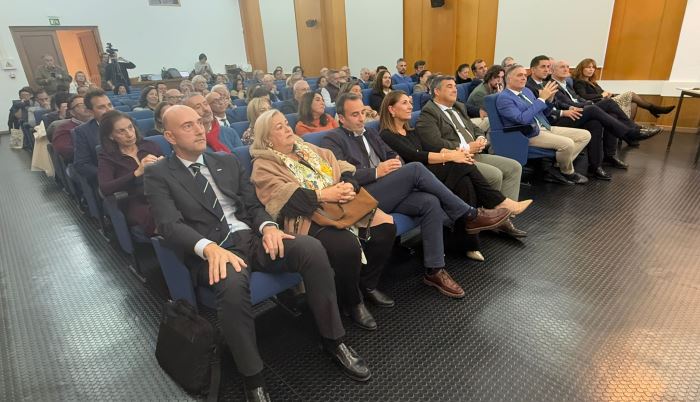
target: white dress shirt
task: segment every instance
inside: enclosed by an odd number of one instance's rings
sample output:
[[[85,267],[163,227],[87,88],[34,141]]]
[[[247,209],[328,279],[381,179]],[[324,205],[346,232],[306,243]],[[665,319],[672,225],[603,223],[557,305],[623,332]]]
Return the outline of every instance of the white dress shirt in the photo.
[[[475,133],[471,133],[466,126],[463,121],[460,117],[458,112],[454,110],[454,109],[434,101],[435,103],[440,109],[447,116],[449,124],[453,124],[453,120],[455,120],[468,132],[476,139]],[[469,151],[470,147],[467,140],[460,134],[459,130],[455,126],[455,130],[457,131],[460,142],[460,149],[465,149],[463,150]],[[452,114],[452,116],[449,115]]]

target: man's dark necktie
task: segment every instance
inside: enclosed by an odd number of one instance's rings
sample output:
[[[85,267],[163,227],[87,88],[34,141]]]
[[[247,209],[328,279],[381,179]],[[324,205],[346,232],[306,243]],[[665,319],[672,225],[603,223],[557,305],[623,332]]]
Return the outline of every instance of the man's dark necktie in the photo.
[[[452,108],[447,108],[448,114],[453,124],[458,132],[462,135],[464,139],[467,143],[475,140],[474,136],[456,119],[460,118],[454,114],[459,113]]]
[[[189,167],[194,174],[194,179],[196,186],[195,188],[202,193],[205,204],[210,205],[220,222],[226,222],[225,214],[212,187],[211,186],[209,180],[199,171],[203,165],[199,163],[192,163]],[[218,244],[221,245],[228,239],[228,234],[223,241]]]
[[[540,125],[548,130],[551,130],[551,126],[547,119],[541,111],[535,115],[535,118]],[[533,105],[533,102],[529,99],[521,92],[518,96],[524,100],[529,104]]]

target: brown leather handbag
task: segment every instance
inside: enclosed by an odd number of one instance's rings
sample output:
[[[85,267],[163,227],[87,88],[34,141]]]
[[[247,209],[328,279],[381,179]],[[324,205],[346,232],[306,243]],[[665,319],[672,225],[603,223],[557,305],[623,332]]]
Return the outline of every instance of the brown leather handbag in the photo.
[[[345,229],[355,225],[369,228],[372,219],[377,209],[378,205],[377,200],[368,193],[364,188],[360,188],[355,197],[352,201],[342,204],[325,202],[321,204],[311,217],[312,221],[321,226],[329,226],[341,229]]]

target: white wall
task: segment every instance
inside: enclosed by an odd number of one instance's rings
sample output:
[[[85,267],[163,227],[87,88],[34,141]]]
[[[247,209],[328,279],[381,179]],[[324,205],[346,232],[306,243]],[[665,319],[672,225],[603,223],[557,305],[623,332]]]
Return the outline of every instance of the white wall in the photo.
[[[532,58],[541,54],[569,61],[574,66],[582,59],[592,56],[601,66],[604,61],[613,9],[614,0],[595,0],[591,1],[569,0],[500,0],[498,6],[498,16],[495,53],[495,61],[499,62],[507,56],[514,57],[518,63],[527,66]]]
[[[30,2],[18,1],[4,1],[0,22],[0,59],[11,58],[17,62],[16,78],[10,78],[8,71],[0,70],[0,111],[9,110],[11,99],[16,99],[18,89],[27,84],[26,77],[8,27],[13,26],[48,26],[48,16],[59,16],[62,26],[98,26],[101,39],[104,43],[111,42],[119,50],[120,56],[136,63],[136,69],[130,71],[131,76],[149,73],[159,73],[162,67],[173,67],[188,71],[192,69],[199,53],[206,53],[215,72],[223,72],[225,64],[247,64],[238,0],[209,0],[202,2],[183,0],[181,7],[148,7],[148,0],[123,0],[116,2],[109,0],[75,0],[67,1],[45,0],[34,0]],[[2,122],[0,130],[6,129]]]
[[[397,59],[403,56],[403,0],[346,0],[345,5],[348,54],[349,66],[353,75],[358,77],[361,67],[367,67],[373,70],[379,65],[385,65],[393,71]],[[415,29],[415,27],[408,27],[408,29]]]
[[[286,74],[290,74],[294,66],[299,65],[299,59],[297,35],[295,15],[294,0],[259,0],[266,54],[268,71],[271,72],[278,66],[282,66]]]
[[[700,0],[688,0],[672,70],[670,81],[683,81],[700,82],[700,24],[697,23],[700,18]]]

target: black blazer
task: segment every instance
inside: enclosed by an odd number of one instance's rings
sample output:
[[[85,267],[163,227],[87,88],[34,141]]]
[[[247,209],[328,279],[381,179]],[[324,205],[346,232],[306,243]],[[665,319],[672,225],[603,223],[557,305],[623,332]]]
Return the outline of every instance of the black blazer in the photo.
[[[189,255],[194,255],[194,245],[203,238],[219,243],[228,235],[229,228],[226,222],[221,222],[211,206],[205,203],[203,196],[196,188],[193,175],[173,153],[172,155],[146,168],[144,178],[144,192],[147,198],[159,232],[166,240],[170,246]],[[236,217],[250,227],[254,233],[259,235],[258,229],[261,224],[272,219],[258,199],[248,177],[235,156],[210,153],[205,153],[204,160],[216,184],[222,193],[234,201],[236,209]]]
[[[431,100],[425,104],[416,123],[415,131],[420,138],[424,150],[432,152],[438,152],[443,148],[454,149],[460,146],[459,134],[451,121],[439,107],[435,102]],[[484,132],[471,122],[464,104],[460,102],[456,102],[453,107],[461,116],[467,130],[471,133],[473,138],[464,138],[468,142],[473,141],[480,136],[485,136]]]
[[[100,144],[99,133],[99,126],[94,118],[73,129],[74,139],[74,160],[73,164],[76,170],[91,183],[96,183],[97,177],[97,167],[98,163],[96,150],[96,146]]]
[[[369,106],[374,110],[378,112],[380,112],[381,105],[385,95],[383,91],[378,92],[374,90],[370,93],[370,95]]]
[[[581,98],[592,101],[597,101],[603,98],[602,93],[605,91],[598,85],[586,80],[574,80],[574,90]]]
[[[369,160],[363,145],[353,138],[355,134],[341,127],[331,131],[322,140],[321,147],[331,150],[338,160],[343,160],[350,163],[356,167],[356,171],[354,176],[360,186],[376,181],[376,168],[369,168]],[[379,136],[376,130],[372,128],[366,128],[364,135],[368,141],[369,145],[382,162],[389,159],[395,158],[399,155],[389,147]]]

